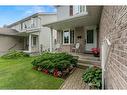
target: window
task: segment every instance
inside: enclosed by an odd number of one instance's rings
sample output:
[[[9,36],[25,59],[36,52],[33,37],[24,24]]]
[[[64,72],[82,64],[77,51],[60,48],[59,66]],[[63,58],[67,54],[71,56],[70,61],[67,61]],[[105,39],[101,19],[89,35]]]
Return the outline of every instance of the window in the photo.
[[[70,34],[69,30],[67,30],[63,32],[63,43],[65,44],[69,44],[70,43],[69,38],[70,40]]]
[[[70,30],[70,43],[74,43],[74,30]]]
[[[73,15],[74,15],[86,12],[86,6],[73,6]]]
[[[87,30],[87,43],[93,43],[94,41],[94,31],[92,30]]]
[[[35,26],[35,18],[31,18],[31,28],[34,28]]]
[[[67,31],[63,31],[63,44],[67,44],[74,43],[74,30],[65,30]]]
[[[70,6],[70,16],[73,16],[73,6]]]
[[[37,37],[33,37],[33,45],[36,46],[37,42]]]

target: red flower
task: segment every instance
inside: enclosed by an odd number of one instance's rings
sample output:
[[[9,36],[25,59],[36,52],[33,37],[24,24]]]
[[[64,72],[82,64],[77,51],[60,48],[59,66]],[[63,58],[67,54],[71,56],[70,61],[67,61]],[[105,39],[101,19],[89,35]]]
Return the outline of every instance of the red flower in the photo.
[[[47,69],[43,69],[43,72],[47,74],[48,74],[49,71]]]
[[[56,68],[53,73],[54,76],[57,77],[59,76],[58,71]]]
[[[98,48],[92,48],[91,51],[95,54],[96,54],[100,53],[100,49]]]

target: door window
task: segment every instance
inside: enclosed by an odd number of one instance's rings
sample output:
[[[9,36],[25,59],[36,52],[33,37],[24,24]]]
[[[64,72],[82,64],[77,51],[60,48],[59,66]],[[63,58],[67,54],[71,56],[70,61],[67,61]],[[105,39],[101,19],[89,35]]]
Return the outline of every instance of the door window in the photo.
[[[94,43],[94,31],[92,30],[87,30],[87,43]]]

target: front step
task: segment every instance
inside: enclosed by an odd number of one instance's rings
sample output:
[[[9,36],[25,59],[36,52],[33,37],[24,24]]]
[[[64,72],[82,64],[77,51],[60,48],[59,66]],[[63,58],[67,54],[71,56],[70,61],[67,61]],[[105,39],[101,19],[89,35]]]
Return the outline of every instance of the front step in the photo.
[[[90,66],[92,65],[88,64],[79,63],[78,62],[77,67],[82,69],[86,69]]]
[[[85,59],[78,58],[78,64],[77,64],[79,68],[85,69],[91,66],[95,66],[101,68],[101,62],[99,60],[95,60],[91,58],[91,59],[92,60],[88,59],[83,58]]]

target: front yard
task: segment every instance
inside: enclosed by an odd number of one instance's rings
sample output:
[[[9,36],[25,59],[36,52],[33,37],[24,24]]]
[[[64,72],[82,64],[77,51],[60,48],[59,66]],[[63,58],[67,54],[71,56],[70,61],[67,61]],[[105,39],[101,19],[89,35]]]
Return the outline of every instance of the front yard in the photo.
[[[59,88],[64,81],[64,80],[60,78],[56,78],[50,75],[45,74],[32,69],[33,65],[32,67],[31,61],[33,60],[33,57],[29,57],[27,58],[10,59],[4,59],[0,58],[0,89],[59,89]]]

